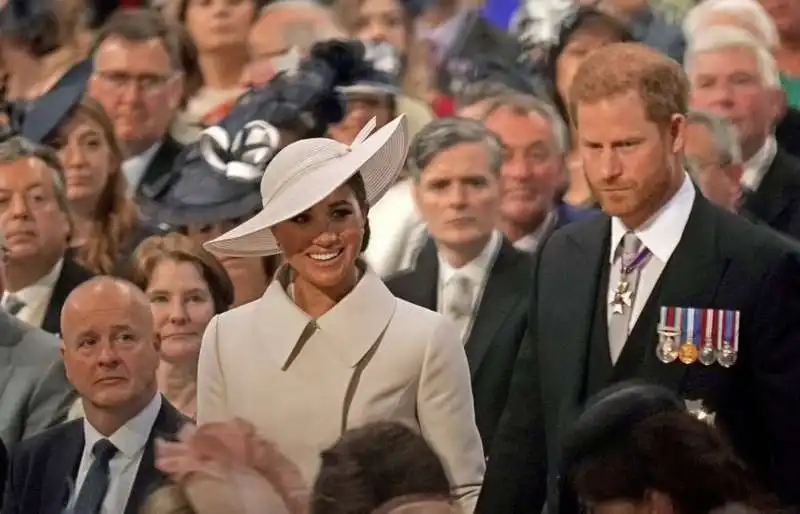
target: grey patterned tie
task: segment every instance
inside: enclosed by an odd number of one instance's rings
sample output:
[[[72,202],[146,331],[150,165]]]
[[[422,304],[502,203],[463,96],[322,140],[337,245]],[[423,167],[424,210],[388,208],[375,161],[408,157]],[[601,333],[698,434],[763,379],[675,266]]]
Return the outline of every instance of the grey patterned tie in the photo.
[[[620,284],[611,285],[617,290],[621,284],[626,284],[622,297],[618,303],[618,307],[621,307],[621,312],[612,312],[608,329],[609,349],[612,362],[616,363],[623,349],[629,334],[629,326],[639,278],[640,267],[635,267],[628,275],[620,274]],[[635,259],[643,244],[633,232],[627,232],[621,241],[622,251],[620,257],[622,263],[629,263]],[[619,259],[613,264],[618,266]]]
[[[77,514],[100,514],[102,505],[108,488],[110,479],[109,472],[109,463],[118,450],[108,439],[101,439],[94,444],[92,451],[94,458],[78,495],[73,511]]]
[[[443,289],[442,305],[443,309],[443,314],[449,318],[459,327],[462,340],[464,339],[465,331],[466,327],[470,321],[472,312],[473,292],[473,286],[469,278],[460,273],[456,273],[448,280]]]
[[[25,302],[16,296],[12,294],[8,294],[4,302],[3,301],[3,306],[10,315],[15,316],[26,306]]]

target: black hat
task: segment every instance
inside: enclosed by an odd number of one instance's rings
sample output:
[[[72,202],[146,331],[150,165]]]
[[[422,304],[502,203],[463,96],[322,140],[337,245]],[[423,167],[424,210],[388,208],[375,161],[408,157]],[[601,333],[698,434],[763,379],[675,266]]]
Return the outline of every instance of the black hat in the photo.
[[[502,84],[512,90],[527,94],[546,98],[548,89],[542,81],[541,76],[531,62],[521,59],[514,64],[493,54],[479,54],[468,58],[455,61],[450,65],[450,91],[457,97],[466,90],[469,85],[489,81]]]
[[[603,451],[614,446],[629,435],[632,429],[639,423],[652,415],[664,412],[672,412],[687,411],[683,401],[671,391],[663,387],[642,382],[635,381],[621,383],[604,390],[589,400],[586,408],[568,432],[563,448],[562,461],[565,470],[590,455]]]
[[[157,197],[140,199],[143,214],[159,225],[184,226],[190,223],[208,224],[251,215],[261,204],[259,185],[261,176],[275,153],[286,144],[284,135],[289,130],[295,138],[319,137],[325,133],[329,124],[340,122],[345,114],[344,98],[338,91],[339,86],[352,84],[370,70],[364,59],[364,46],[359,42],[332,41],[318,44],[313,47],[309,58],[295,71],[281,73],[266,86],[248,92],[220,124],[205,130],[197,143],[184,150],[165,186],[156,188],[160,193]]]
[[[39,143],[46,142],[55,132],[59,125],[65,121],[80,102],[86,90],[87,84],[93,69],[92,59],[87,59],[72,67],[57,83],[54,87],[40,97],[30,102],[22,124],[22,135],[28,139]]]
[[[346,94],[388,95],[395,96],[402,94],[399,76],[401,65],[401,60],[399,54],[390,44],[382,42],[366,42],[365,59],[369,65],[359,77],[355,78],[351,84],[340,86],[338,90]]]

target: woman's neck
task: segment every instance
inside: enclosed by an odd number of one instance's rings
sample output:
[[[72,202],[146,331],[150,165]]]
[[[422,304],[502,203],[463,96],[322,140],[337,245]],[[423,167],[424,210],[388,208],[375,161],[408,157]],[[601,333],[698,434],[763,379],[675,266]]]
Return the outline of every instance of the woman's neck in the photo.
[[[239,88],[241,77],[248,60],[245,48],[240,49],[230,49],[223,51],[201,53],[199,56],[199,65],[203,78],[204,87],[219,90],[230,90]]]
[[[157,370],[157,380],[160,393],[177,409],[189,417],[195,418],[196,408],[197,378],[197,359],[192,359],[190,363],[181,365],[167,362],[162,360]]]
[[[292,284],[293,289],[292,292],[295,303],[299,307],[313,318],[319,318],[334,307],[336,304],[354,288],[358,280],[358,269],[354,266],[352,270],[342,282],[334,287],[326,288],[321,288],[297,276]]]

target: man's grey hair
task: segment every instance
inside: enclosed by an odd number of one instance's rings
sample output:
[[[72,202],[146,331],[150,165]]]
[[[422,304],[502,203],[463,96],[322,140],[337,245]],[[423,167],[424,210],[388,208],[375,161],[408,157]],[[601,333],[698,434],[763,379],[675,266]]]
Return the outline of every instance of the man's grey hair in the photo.
[[[490,164],[490,171],[496,175],[500,175],[503,158],[503,145],[499,138],[485,127],[482,122],[471,119],[456,117],[449,117],[435,120],[423,127],[412,140],[407,157],[407,167],[414,181],[418,182],[425,169],[438,154],[460,144],[479,143],[484,145],[488,153]]]
[[[509,92],[491,99],[490,104],[484,112],[483,121],[487,121],[495,112],[501,109],[508,109],[521,116],[535,115],[543,118],[550,124],[553,138],[557,151],[562,155],[566,155],[570,149],[570,141],[567,125],[556,109],[549,103],[534,96],[516,92]]]
[[[49,147],[35,143],[21,136],[14,136],[0,143],[0,164],[9,164],[22,159],[33,158],[43,162],[50,171],[49,175],[57,204],[59,208],[67,218],[71,233],[73,232],[74,222],[70,205],[66,190],[64,170],[55,151]]]
[[[764,45],[748,32],[741,28],[729,27],[713,27],[703,31],[690,41],[685,54],[684,65],[687,74],[691,79],[695,58],[700,54],[734,48],[744,48],[750,51],[757,61],[762,85],[771,88],[780,88],[780,76],[776,62],[772,54]]]
[[[687,116],[687,124],[699,124],[704,126],[708,129],[719,156],[719,166],[724,167],[742,164],[742,155],[738,132],[734,124],[726,118],[719,117],[710,113],[702,111],[691,111]]]
[[[501,82],[490,80],[480,80],[480,81],[466,85],[456,98],[456,105],[457,109],[462,109],[476,104],[479,102],[503,95],[513,93],[513,90]]]
[[[757,34],[753,34],[769,49],[777,49],[780,45],[780,38],[774,21],[758,0],[705,0],[690,9],[683,22],[683,30],[686,40],[690,41],[709,28],[706,21],[709,16],[722,13],[740,18],[751,23]]]
[[[346,31],[340,26],[332,9],[313,0],[279,0],[268,4],[262,8],[259,15],[260,17],[283,10],[300,10],[312,12],[317,16],[302,19],[284,24],[280,28],[284,45],[288,48],[296,47],[301,54],[306,54],[315,43],[333,39],[341,39],[346,37]]]

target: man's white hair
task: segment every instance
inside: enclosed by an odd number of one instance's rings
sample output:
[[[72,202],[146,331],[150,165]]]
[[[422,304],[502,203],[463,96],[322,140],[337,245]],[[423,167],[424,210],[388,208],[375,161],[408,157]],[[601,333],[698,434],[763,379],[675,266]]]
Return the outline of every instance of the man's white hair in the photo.
[[[695,58],[700,54],[734,48],[745,48],[752,52],[757,60],[763,85],[772,88],[780,88],[780,76],[776,62],[770,51],[748,32],[740,28],[728,27],[712,27],[696,35],[694,39],[689,42],[684,60],[684,66],[687,73],[691,78]]]
[[[774,21],[758,0],[705,0],[691,9],[686,16],[682,26],[685,37],[688,42],[704,33],[709,27],[706,21],[711,14],[722,13],[740,17],[753,27],[759,33],[753,35],[772,51],[780,46],[780,38]]]
[[[307,19],[303,19],[284,24],[281,28],[282,36],[285,45],[289,48],[296,47],[301,54],[306,54],[315,43],[332,39],[341,39],[346,37],[346,33],[339,23],[332,9],[313,0],[277,0],[263,7],[260,12],[259,17],[285,10],[307,11],[315,14]]]

